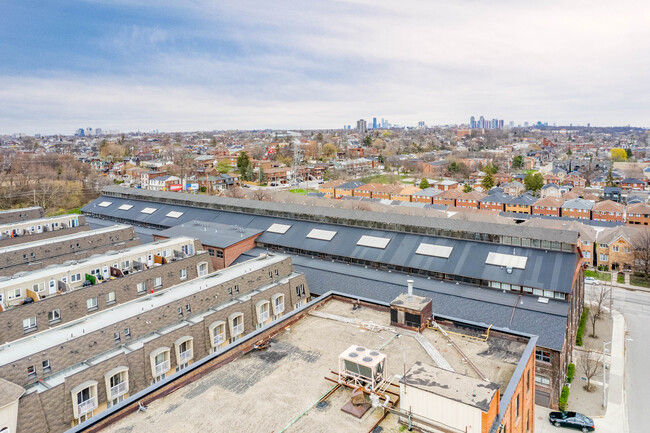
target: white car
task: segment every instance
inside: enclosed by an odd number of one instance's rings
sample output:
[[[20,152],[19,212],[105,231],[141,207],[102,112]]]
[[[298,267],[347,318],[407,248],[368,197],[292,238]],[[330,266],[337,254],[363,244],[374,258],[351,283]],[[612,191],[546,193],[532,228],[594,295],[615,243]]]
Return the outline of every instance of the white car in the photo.
[[[595,278],[591,277],[586,277],[584,281],[585,281],[585,284],[596,284],[597,280]]]

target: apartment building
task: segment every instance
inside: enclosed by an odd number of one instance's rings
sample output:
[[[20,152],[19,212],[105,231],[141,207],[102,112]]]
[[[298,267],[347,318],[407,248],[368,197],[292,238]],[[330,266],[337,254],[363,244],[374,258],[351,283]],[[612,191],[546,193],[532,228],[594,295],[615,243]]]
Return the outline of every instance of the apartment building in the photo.
[[[4,210],[0,211],[0,224],[5,224],[15,222],[25,221],[26,220],[43,218],[45,215],[43,208],[35,206],[36,207],[32,207],[15,209]]]
[[[348,196],[350,197],[354,196],[354,190],[358,187],[364,185],[364,183],[359,181],[351,181],[340,185],[335,190],[335,198],[340,198],[344,196]]]
[[[18,431],[29,433],[46,431],[61,432],[100,413],[152,385],[161,382],[204,358],[217,355],[247,334],[271,324],[295,308],[300,308],[311,298],[304,276],[294,271],[289,257],[275,255],[267,255],[235,265],[225,270],[199,277],[154,294],[96,313],[58,328],[48,329],[31,337],[0,346],[0,378],[25,388],[25,393],[19,397],[16,423]]]
[[[456,198],[456,206],[464,208],[479,209],[480,200],[486,197],[486,194],[478,191],[471,191],[466,193],[462,193],[461,195]]]
[[[431,187],[415,192],[412,196],[412,200],[413,202],[429,204],[433,204],[433,197],[434,197],[442,192],[438,188]]]
[[[32,271],[49,265],[62,263],[69,260],[79,260],[95,254],[101,254],[111,250],[130,247],[140,244],[140,240],[136,236],[133,227],[126,225],[115,225],[51,238],[7,246],[0,249],[0,273],[6,276],[25,271]],[[21,239],[29,240],[28,236]]]
[[[536,201],[532,206],[532,215],[539,215],[560,217],[562,204],[564,203],[564,200],[554,196],[550,195]]]
[[[624,222],[625,214],[625,207],[623,204],[609,200],[606,200],[595,203],[592,209],[592,220],[597,221]]]
[[[590,201],[579,198],[574,198],[565,201],[561,207],[561,215],[564,217],[579,219],[584,219],[588,220],[591,219],[591,211],[594,205],[594,203]]]
[[[641,191],[645,190],[646,186],[646,182],[643,180],[635,178],[627,178],[620,181],[619,185],[623,191]]]
[[[325,194],[325,197],[332,198],[336,196],[335,192],[336,188],[346,183],[344,180],[334,180],[327,182],[318,186],[318,192]]]
[[[454,188],[452,189],[442,190],[442,192],[434,196],[432,200],[433,204],[445,206],[449,206],[451,207],[456,206],[456,201],[463,193],[461,190]]]
[[[525,193],[515,197],[512,197],[509,201],[505,203],[505,211],[508,212],[517,213],[532,214],[532,209],[536,202],[537,202],[537,198],[534,197],[527,193]]]
[[[486,196],[479,200],[479,208],[486,210],[492,210],[498,212],[503,212],[505,208],[505,204],[509,202],[513,198],[508,195],[501,192],[495,191],[490,191]]]
[[[629,204],[626,208],[626,220],[627,224],[638,225],[649,225],[650,221],[650,206],[642,202],[642,203]]]
[[[82,231],[90,230],[84,216],[76,214],[71,214],[10,223],[4,224],[0,224],[0,247],[55,237]]]
[[[608,228],[599,233],[596,240],[597,244],[597,251],[596,262],[597,266],[604,266],[613,271],[633,269],[634,263],[634,239],[643,228],[627,225]]]

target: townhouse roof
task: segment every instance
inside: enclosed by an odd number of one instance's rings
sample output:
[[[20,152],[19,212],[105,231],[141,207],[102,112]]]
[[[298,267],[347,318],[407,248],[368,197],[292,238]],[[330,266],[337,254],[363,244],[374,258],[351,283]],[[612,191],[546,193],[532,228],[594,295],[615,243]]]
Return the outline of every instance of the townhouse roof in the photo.
[[[627,206],[626,211],[626,212],[630,213],[649,214],[650,214],[650,206],[644,202],[642,203],[635,203]]]
[[[480,199],[479,202],[484,203],[509,203],[512,198],[512,196],[505,194],[501,192],[502,193],[498,193],[490,194]]]
[[[437,198],[448,199],[455,199],[463,195],[464,194],[461,190],[457,189],[448,189],[450,190],[445,190],[436,196]]]
[[[458,199],[463,200],[474,200],[478,201],[488,196],[484,193],[479,191],[474,190],[466,193],[462,193],[458,198]]]
[[[18,400],[25,392],[25,389],[21,386],[17,385],[2,378],[0,378],[0,409],[1,409],[13,402]]]
[[[426,197],[432,197],[437,195],[441,193],[442,191],[436,188],[432,187],[425,188],[427,189],[417,191],[417,192],[413,193],[413,196]]]
[[[558,189],[560,188],[559,185],[558,185],[554,183],[549,183],[545,185],[540,189],[544,190],[553,188],[554,189]]]
[[[351,181],[340,185],[339,187],[338,185],[338,189],[346,189],[346,190],[350,189],[354,189],[360,186],[364,185],[364,183],[360,181]]]
[[[642,228],[631,225],[622,225],[614,227],[607,228],[598,234],[597,239],[598,244],[605,244],[609,245],[614,242],[621,238],[622,238],[629,243],[632,244],[634,238],[639,235],[642,230],[648,230]]]
[[[562,206],[563,209],[573,209],[592,210],[594,203],[580,198],[573,198],[564,202]]]
[[[503,186],[503,188],[525,188],[524,184],[518,181],[512,181]]]
[[[34,207],[29,207],[14,209],[2,210],[0,211],[0,215],[5,214],[17,213],[26,211],[42,209],[40,206],[32,206]]]
[[[161,231],[157,234],[168,238],[185,237],[197,238],[204,245],[220,248],[227,248],[238,243],[262,233],[263,231],[258,229],[241,227],[237,225],[231,225],[195,220],[187,223],[180,224]]]
[[[640,203],[645,203],[645,199],[642,197],[635,195],[627,198],[627,203],[628,205]]]
[[[606,186],[604,188],[604,192],[605,194],[612,193],[621,193],[621,189],[620,187]]]
[[[399,191],[403,188],[403,185],[382,184],[376,183],[370,183],[364,184],[359,186],[354,189],[357,191],[365,191],[385,193],[395,193]]]
[[[619,182],[622,184],[645,184],[645,181],[637,178],[626,178],[622,180]]]
[[[413,195],[422,190],[419,187],[415,186],[406,186],[397,191],[396,194],[405,195]]]
[[[551,196],[546,197],[538,200],[534,203],[534,207],[555,207],[560,208],[564,202],[564,200],[560,198]]]
[[[319,184],[319,188],[335,188],[340,186],[346,183],[346,181],[339,179],[335,179],[337,180],[333,180],[320,185]]]
[[[524,225],[532,227],[536,227],[552,229],[571,230],[577,231],[580,235],[580,240],[583,242],[595,242],[597,235],[600,231],[593,227],[575,219],[562,219],[532,218],[522,223]]]
[[[593,211],[606,212],[616,212],[623,213],[625,208],[623,204],[610,200],[606,200],[595,203],[593,207]]]
[[[532,206],[537,200],[537,198],[527,193],[511,198],[508,204],[513,205],[523,205]]]

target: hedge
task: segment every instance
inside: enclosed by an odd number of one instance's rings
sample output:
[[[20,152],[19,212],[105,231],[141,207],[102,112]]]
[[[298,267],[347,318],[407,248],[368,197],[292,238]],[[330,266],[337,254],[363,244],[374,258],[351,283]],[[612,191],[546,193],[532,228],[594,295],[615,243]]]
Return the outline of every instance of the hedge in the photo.
[[[589,313],[589,307],[584,307],[583,310],[580,320],[577,332],[576,341],[576,345],[578,346],[582,346],[583,344],[583,337],[587,320]]]
[[[560,411],[564,411],[567,409],[567,405],[569,396],[569,387],[565,385],[562,389],[560,398],[559,399],[559,409]]]
[[[575,364],[571,363],[568,365],[567,376],[567,383],[572,383],[573,377],[574,379],[575,369]]]

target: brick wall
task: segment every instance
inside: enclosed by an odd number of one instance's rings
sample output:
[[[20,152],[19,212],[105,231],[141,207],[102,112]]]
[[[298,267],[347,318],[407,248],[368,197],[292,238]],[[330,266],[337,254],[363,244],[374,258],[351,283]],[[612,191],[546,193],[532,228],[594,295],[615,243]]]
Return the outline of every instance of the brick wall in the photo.
[[[78,319],[88,314],[86,300],[93,297],[98,297],[98,310],[114,307],[116,303],[124,303],[151,292],[155,278],[162,277],[162,290],[180,283],[180,269],[187,269],[187,279],[195,279],[198,275],[196,266],[200,262],[205,262],[208,254],[204,253],[168,263],[168,264],[154,267],[95,285],[48,297],[32,304],[20,305],[0,313],[0,342],[10,342],[25,336],[22,320],[31,317],[36,317],[37,330],[41,331],[53,327]],[[59,308],[61,315],[61,321],[50,326],[48,322],[48,313]],[[115,292],[115,302],[107,306],[105,297],[108,292]],[[139,294],[137,290],[137,283],[145,282],[146,291]]]
[[[124,328],[130,328],[131,339],[141,337],[178,321],[177,309],[182,308],[185,313],[185,306],[189,304],[193,313],[201,312],[270,283],[291,275],[293,268],[290,257],[275,265],[245,274],[229,281],[194,294],[188,297],[125,320],[118,325],[112,324],[103,329],[78,337],[60,346],[50,348],[6,365],[0,366],[0,377],[22,386],[35,382],[44,376],[41,367],[42,360],[50,360],[51,370],[49,375],[123,344],[124,339],[116,344],[112,334],[118,330],[121,336]],[[298,301],[294,287],[299,284],[306,284],[304,276],[297,273],[283,289],[279,288],[275,291],[286,290],[289,296],[284,298],[286,311]],[[244,313],[244,323],[245,333],[255,329],[255,317],[240,308],[239,312]],[[36,377],[27,378],[27,369],[30,365],[36,367]],[[227,288],[239,285],[240,292],[229,295]],[[275,292],[270,291],[266,292],[270,298]],[[279,276],[275,276],[274,272],[277,268]],[[231,309],[225,309],[229,312],[225,317],[232,313]],[[268,273],[272,271],[273,277],[269,277]],[[310,294],[306,289],[306,298]]]
[[[14,222],[43,218],[45,216],[44,211],[41,207],[31,209],[16,209],[12,211],[4,212],[0,213],[0,224],[6,224]]]
[[[502,424],[507,426],[507,433],[531,433],[535,431],[534,427],[535,419],[535,398],[534,400],[535,388],[534,380],[535,374],[535,356],[533,352],[528,360],[523,373],[502,418]],[[519,412],[517,412],[517,398],[519,398]]]
[[[22,236],[8,237],[0,240],[0,248],[24,243],[37,241],[54,238],[55,237],[64,236],[80,232],[84,232],[90,230],[89,225],[81,225],[69,228],[64,228],[57,230],[40,233],[28,234]]]
[[[256,247],[255,241],[259,235],[255,235],[236,244],[232,245],[224,250],[224,263],[225,267],[229,266],[242,254]]]
[[[0,265],[3,275],[11,275],[17,272],[40,269],[51,264],[59,264],[69,260],[76,260],[88,257],[94,254],[102,253],[106,251],[120,249],[140,245],[140,241],[137,236],[133,227],[126,227],[109,233],[100,233],[87,236],[77,239],[70,239],[63,241],[57,241],[32,249],[21,249],[0,255]]]

